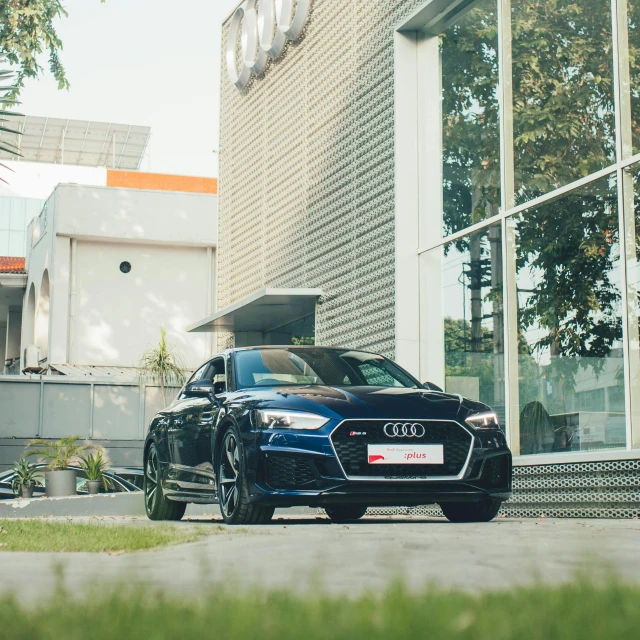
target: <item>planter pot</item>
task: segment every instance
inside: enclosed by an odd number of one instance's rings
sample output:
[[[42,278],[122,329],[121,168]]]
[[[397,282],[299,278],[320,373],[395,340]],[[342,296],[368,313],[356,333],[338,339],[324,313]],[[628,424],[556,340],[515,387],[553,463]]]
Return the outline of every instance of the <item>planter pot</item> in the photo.
[[[58,497],[76,495],[76,470],[57,470],[45,472],[46,497]]]
[[[101,489],[103,485],[102,481],[88,481],[88,492],[90,495],[94,495],[99,494]]]
[[[34,488],[34,484],[29,484],[31,485],[21,485],[21,498],[32,498],[33,496]]]

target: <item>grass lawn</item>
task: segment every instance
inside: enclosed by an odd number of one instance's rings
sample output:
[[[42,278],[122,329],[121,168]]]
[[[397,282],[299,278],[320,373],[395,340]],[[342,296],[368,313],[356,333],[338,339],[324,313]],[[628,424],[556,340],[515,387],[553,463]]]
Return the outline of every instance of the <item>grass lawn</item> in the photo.
[[[144,525],[92,524],[34,520],[7,519],[0,521],[0,552],[7,551],[61,552],[66,551],[109,552],[136,551],[195,541],[206,535],[227,530],[222,526],[214,526],[177,527],[169,525]]]
[[[70,599],[61,591],[47,606],[31,608],[29,599],[0,599],[0,639],[69,640],[128,638],[149,638],[154,640],[204,637],[213,639],[310,640],[344,639],[349,640],[387,640],[391,638],[441,640],[452,638],[470,640],[620,640],[638,639],[640,626],[640,589],[616,585],[600,588],[577,582],[571,585],[556,588],[538,587],[474,595],[453,591],[428,590],[421,594],[409,594],[400,586],[393,587],[384,596],[353,599],[342,596],[332,597],[318,593],[305,597],[293,593],[243,594],[229,588],[226,593],[218,589],[198,601],[149,595],[125,589],[95,592],[97,596],[81,600]]]

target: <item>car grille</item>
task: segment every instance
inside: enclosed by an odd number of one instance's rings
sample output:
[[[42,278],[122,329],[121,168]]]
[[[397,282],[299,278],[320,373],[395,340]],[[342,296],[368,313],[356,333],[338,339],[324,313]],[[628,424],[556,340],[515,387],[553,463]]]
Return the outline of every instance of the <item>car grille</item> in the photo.
[[[510,484],[510,464],[508,455],[501,455],[487,459],[484,463],[481,476],[478,485],[488,489],[505,488],[509,488]]]
[[[464,468],[473,440],[471,434],[459,424],[451,421],[410,421],[411,424],[418,423],[425,427],[425,435],[421,437],[403,438],[390,438],[382,430],[389,420],[375,421],[347,421],[338,426],[331,436],[332,442],[339,460],[347,476],[352,477],[377,477],[393,479],[416,479],[459,475]],[[443,444],[444,464],[408,465],[404,464],[368,465],[368,444]],[[349,435],[356,431],[359,435]]]
[[[310,462],[306,457],[300,456],[278,455],[270,454],[266,460],[266,479],[269,486],[275,489],[287,489],[304,488],[305,486],[315,482],[315,476]]]

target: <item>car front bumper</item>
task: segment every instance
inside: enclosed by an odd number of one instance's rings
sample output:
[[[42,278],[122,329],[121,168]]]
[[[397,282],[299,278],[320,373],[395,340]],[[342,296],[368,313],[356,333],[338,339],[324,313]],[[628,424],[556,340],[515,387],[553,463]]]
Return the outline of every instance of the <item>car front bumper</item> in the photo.
[[[433,477],[353,478],[346,475],[327,432],[326,438],[321,434],[297,434],[287,433],[263,435],[257,432],[248,452],[249,492],[251,502],[277,507],[303,506],[320,507],[336,504],[356,504],[380,507],[416,506],[446,502],[475,502],[490,499],[505,502],[512,494],[512,458],[503,434],[483,434],[475,436],[470,455],[460,477],[455,479]]]

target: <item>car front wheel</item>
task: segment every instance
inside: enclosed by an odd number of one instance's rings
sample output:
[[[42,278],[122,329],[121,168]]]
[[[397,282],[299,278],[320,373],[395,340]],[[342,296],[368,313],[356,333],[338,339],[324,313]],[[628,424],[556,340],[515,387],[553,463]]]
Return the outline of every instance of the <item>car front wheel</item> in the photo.
[[[337,523],[346,522],[357,520],[363,517],[367,510],[367,506],[351,505],[335,505],[325,507],[325,511],[330,519],[332,521]]]
[[[158,451],[156,445],[152,444],[150,447],[145,465],[144,488],[145,507],[148,518],[152,520],[180,520],[184,515],[186,508],[186,503],[170,501],[165,497],[162,489],[161,474]]]
[[[230,427],[224,434],[218,456],[218,495],[220,510],[224,521],[228,524],[264,524],[270,521],[274,512],[274,508],[249,503],[249,494],[242,453],[240,435],[235,427]]]
[[[441,509],[448,520],[455,523],[474,522],[488,522],[494,519],[498,513],[502,503],[494,500],[487,500],[480,502],[467,502],[445,503],[440,504]]]

